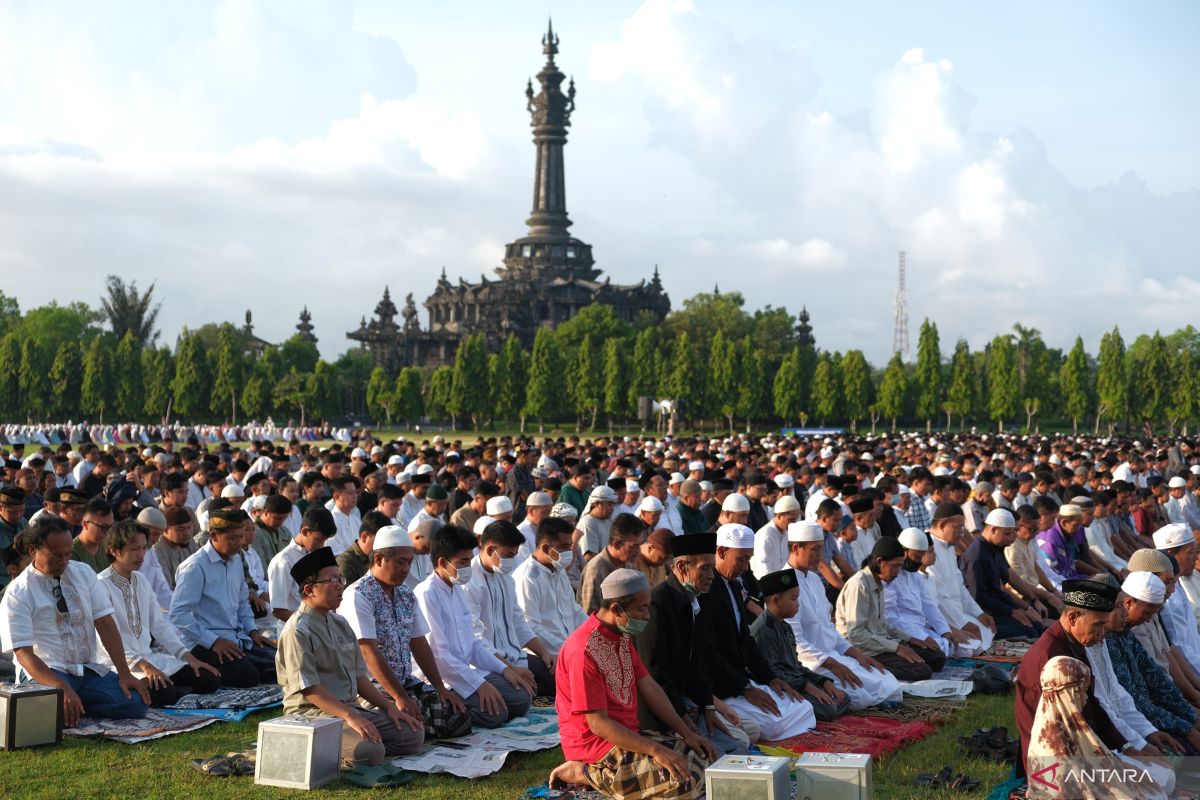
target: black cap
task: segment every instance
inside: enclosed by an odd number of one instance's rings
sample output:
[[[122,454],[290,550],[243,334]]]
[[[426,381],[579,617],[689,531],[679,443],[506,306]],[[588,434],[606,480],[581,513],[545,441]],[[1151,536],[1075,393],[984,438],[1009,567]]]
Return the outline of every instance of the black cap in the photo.
[[[951,518],[957,516],[965,516],[962,508],[957,504],[950,502],[943,502],[938,504],[934,512],[932,519],[934,521]]]
[[[758,580],[760,592],[765,597],[785,592],[798,586],[794,569],[789,568],[769,573]]]
[[[330,547],[322,547],[305,555],[291,567],[290,574],[297,584],[303,585],[306,580],[316,575],[323,569],[330,566],[337,567],[337,561]]]
[[[872,549],[871,554],[872,558],[878,557],[884,560],[889,560],[906,557],[906,550],[896,537],[884,536],[877,541]]]
[[[1119,588],[1088,580],[1064,580],[1062,586],[1063,603],[1069,606],[1106,613],[1114,610]]]
[[[874,500],[870,497],[858,497],[849,503],[849,508],[852,514],[858,514],[872,511],[874,507]]]
[[[716,532],[711,533],[697,533],[681,535],[672,537],[670,544],[671,551],[674,556],[697,555],[713,555],[716,551]]]
[[[7,505],[11,505],[24,504],[26,497],[26,493],[20,487],[14,486],[7,486],[0,489],[0,503]]]

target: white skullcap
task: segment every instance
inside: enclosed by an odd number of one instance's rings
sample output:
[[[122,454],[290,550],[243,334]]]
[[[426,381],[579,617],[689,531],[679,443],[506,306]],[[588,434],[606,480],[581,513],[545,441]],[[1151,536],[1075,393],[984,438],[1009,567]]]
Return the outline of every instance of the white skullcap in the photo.
[[[670,475],[669,485],[674,485],[683,483],[687,478],[679,472],[675,472]]]
[[[142,450],[141,455],[144,458],[150,458],[155,454],[152,448],[147,447]]]
[[[1195,475],[1200,475],[1200,465],[1192,465],[1189,470]]]
[[[626,483],[625,491],[628,493],[641,492],[640,487],[637,481],[638,480],[628,479],[627,478]]]
[[[664,506],[658,498],[648,494],[641,502],[638,507],[639,512],[657,513],[664,510]]]
[[[748,513],[750,509],[749,501],[745,496],[735,492],[728,495],[723,502],[722,507],[722,511],[729,513]]]
[[[642,591],[648,591],[650,586],[646,575],[640,571],[626,568],[620,568],[609,574],[601,583],[601,595],[603,600],[610,600],[635,594]]]
[[[1016,528],[1016,522],[1012,513],[1006,509],[1000,508],[996,508],[989,512],[985,520],[986,525],[1004,528]]]
[[[351,453],[351,458],[366,458],[368,455],[367,451],[360,447],[355,447]]]
[[[579,513],[577,509],[569,503],[563,502],[558,502],[553,505],[550,514],[551,517],[559,518],[578,519]]]
[[[386,461],[387,466],[400,466],[404,464],[403,458],[399,455],[393,455],[388,458],[387,463]]]
[[[165,529],[167,525],[165,516],[159,508],[155,507],[148,507],[140,511],[137,517],[137,522],[141,524],[154,528]]]
[[[255,510],[261,510],[265,507],[268,496],[266,495],[257,495],[251,499],[251,508]]]
[[[1067,503],[1059,507],[1058,514],[1061,517],[1078,517],[1082,516],[1082,509],[1078,505]]]
[[[221,496],[223,498],[240,498],[245,497],[245,493],[243,487],[237,484],[228,484],[222,489]]]
[[[486,527],[497,520],[493,517],[487,515],[483,515],[477,519],[473,527],[473,534],[480,537]]]
[[[704,461],[695,460],[688,463],[688,471],[701,471],[705,470]]]
[[[1120,588],[1125,594],[1138,600],[1152,604],[1162,604],[1165,599],[1165,583],[1154,573],[1143,571],[1130,572]]]
[[[548,493],[540,491],[534,491],[526,498],[526,507],[532,507],[553,506],[553,500]]]
[[[717,529],[717,546],[738,549],[754,549],[754,532],[747,526],[734,523],[726,523]]]
[[[817,523],[808,521],[798,521],[789,524],[788,529],[787,538],[788,542],[795,542],[799,543],[824,541],[824,533],[821,527]]]
[[[513,507],[510,499],[505,495],[497,495],[488,499],[486,503],[486,514],[494,517],[499,514],[507,513],[513,511]]]
[[[800,506],[799,502],[795,496],[789,494],[779,499],[774,507],[774,513],[777,515],[786,513],[795,512],[800,510]]]
[[[1194,540],[1191,531],[1184,523],[1171,523],[1160,528],[1152,534],[1156,550],[1171,550],[1185,545]]]
[[[433,466],[428,464],[422,464],[415,469],[415,474],[419,475],[432,474],[434,470]]]
[[[372,546],[374,550],[381,550],[394,547],[411,547],[412,543],[408,534],[402,527],[395,525],[389,525],[380,528],[377,532]]]
[[[929,547],[929,539],[926,533],[915,527],[910,527],[901,531],[898,537],[898,541],[904,548],[913,550],[926,551]]]
[[[383,452],[383,448],[378,445],[374,445],[370,451],[371,455],[380,454]]]
[[[784,489],[793,487],[795,482],[793,477],[787,473],[781,473],[775,476],[774,481],[777,487]]]
[[[1172,489],[1179,488],[1186,488],[1188,482],[1183,477],[1175,476],[1168,481],[1168,488]]]
[[[589,496],[588,503],[592,505],[598,502],[607,502],[616,503],[618,499],[615,491],[606,485],[599,485],[594,488]]]
[[[713,487],[712,482],[707,480],[702,480],[704,481],[700,481],[701,491],[712,493]]]

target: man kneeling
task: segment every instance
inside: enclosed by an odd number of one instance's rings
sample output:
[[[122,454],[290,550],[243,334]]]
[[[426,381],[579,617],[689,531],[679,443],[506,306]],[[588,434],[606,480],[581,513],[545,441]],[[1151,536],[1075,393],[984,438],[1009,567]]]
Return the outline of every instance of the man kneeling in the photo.
[[[424,721],[402,711],[371,683],[354,633],[345,619],[333,613],[341,602],[345,585],[331,548],[323,547],[298,559],[290,572],[300,588],[301,605],[285,624],[280,634],[276,665],[284,696],[284,713],[312,716],[336,716],[344,721],[341,750],[343,767],[363,763],[378,766],[385,758],[415,752],[423,745]],[[366,711],[356,705],[360,696],[380,710]]]
[[[677,714],[660,686],[650,677],[630,638],[641,631],[649,620],[651,599],[649,582],[642,572],[621,568],[610,574],[601,584],[602,605],[563,643],[556,666],[556,704],[562,748],[567,761],[552,771],[549,784],[552,789],[571,784],[585,784],[616,800],[660,798],[696,799],[704,793],[703,771],[718,756],[711,743],[692,730]],[[638,694],[658,718],[679,735],[676,739],[638,733]]]

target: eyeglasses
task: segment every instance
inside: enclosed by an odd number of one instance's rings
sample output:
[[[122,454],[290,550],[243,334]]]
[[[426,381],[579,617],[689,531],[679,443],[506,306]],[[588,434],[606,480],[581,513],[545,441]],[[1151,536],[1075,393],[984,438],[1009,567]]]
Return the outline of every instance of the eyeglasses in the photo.
[[[69,609],[61,588],[61,579],[56,578],[55,583],[52,589],[52,594],[56,601],[56,606],[58,611],[63,614],[68,613]]]
[[[113,527],[115,523],[110,523],[106,525],[102,525],[91,520],[84,520],[84,523],[91,525],[96,528],[102,532],[106,533]]]
[[[312,581],[313,585],[324,583],[335,583],[344,587],[346,584],[345,578],[341,576],[331,578],[316,581]]]

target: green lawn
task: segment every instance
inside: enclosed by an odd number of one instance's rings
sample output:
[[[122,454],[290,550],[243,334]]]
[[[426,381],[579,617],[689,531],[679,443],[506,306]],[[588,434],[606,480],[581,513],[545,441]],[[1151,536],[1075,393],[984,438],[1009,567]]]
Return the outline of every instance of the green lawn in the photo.
[[[67,738],[61,747],[32,749],[0,754],[0,798],[48,798],[52,800],[82,800],[86,798],[165,798],[203,798],[207,800],[301,796],[295,791],[256,786],[251,777],[207,778],[191,768],[190,759],[247,748],[255,740],[257,723],[274,715],[265,711],[239,723],[217,723],[199,731],[133,745]],[[1009,768],[962,757],[955,738],[979,727],[1005,725],[1014,730],[1011,696],[973,698],[969,707],[953,716],[935,735],[876,764],[874,775],[875,797],[884,800],[895,798],[986,797],[986,788],[1006,778]],[[413,800],[516,798],[528,787],[544,782],[549,771],[562,757],[557,749],[540,753],[511,755],[504,769],[487,779],[472,781],[440,776],[418,776],[403,792]],[[981,789],[971,794],[930,791],[907,785],[916,773],[936,771],[946,764],[983,781]],[[316,791],[318,796],[358,797],[364,789],[339,781]]]

